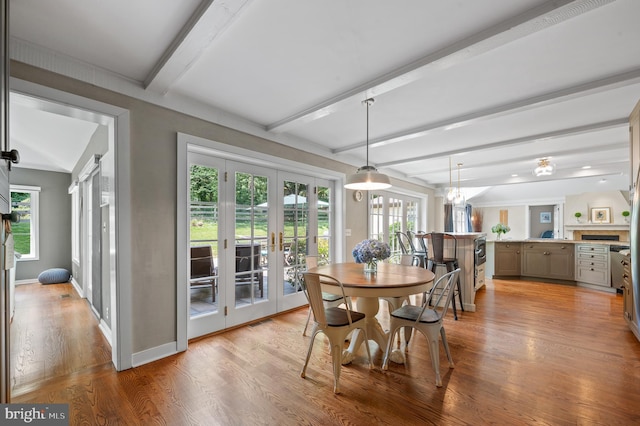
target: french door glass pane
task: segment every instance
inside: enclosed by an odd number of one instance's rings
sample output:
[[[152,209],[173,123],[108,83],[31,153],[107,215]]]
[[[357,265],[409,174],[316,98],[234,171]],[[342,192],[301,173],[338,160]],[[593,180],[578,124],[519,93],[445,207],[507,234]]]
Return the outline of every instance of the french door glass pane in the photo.
[[[218,311],[218,266],[218,214],[219,210],[218,195],[218,169],[197,165],[191,165],[190,170],[190,270],[190,315],[193,317]]]
[[[235,303],[236,307],[257,303],[268,298],[268,272],[266,262],[268,235],[268,178],[247,173],[236,172],[235,177]]]
[[[318,218],[317,222],[318,248],[318,262],[320,265],[332,262],[331,261],[331,246],[332,240],[331,229],[332,229],[330,221],[331,217],[331,206],[330,202],[331,198],[330,188],[319,186],[318,189],[317,214]]]
[[[303,291],[300,285],[301,271],[305,270],[306,256],[308,254],[309,240],[309,220],[308,185],[290,181],[284,181],[283,216],[283,231],[284,254],[283,258],[284,276],[284,281],[283,291],[285,295]]]

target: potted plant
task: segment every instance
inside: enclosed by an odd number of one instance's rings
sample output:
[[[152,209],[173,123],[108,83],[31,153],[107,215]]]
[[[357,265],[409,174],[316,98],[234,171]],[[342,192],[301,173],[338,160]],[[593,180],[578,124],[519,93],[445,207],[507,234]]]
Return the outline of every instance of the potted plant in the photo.
[[[627,224],[629,221],[630,212],[626,210],[624,211],[622,211],[622,215],[624,218],[624,220]]]
[[[575,216],[578,223],[582,223],[581,222],[582,213],[580,212],[575,212],[574,215]]]

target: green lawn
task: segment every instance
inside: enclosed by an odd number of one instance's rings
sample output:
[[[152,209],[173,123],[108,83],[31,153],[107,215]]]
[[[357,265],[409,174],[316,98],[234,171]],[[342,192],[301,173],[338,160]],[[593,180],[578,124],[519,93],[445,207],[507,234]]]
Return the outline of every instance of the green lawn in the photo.
[[[18,223],[12,223],[12,232],[14,239],[15,251],[22,254],[26,254],[30,253],[30,222],[20,222]]]

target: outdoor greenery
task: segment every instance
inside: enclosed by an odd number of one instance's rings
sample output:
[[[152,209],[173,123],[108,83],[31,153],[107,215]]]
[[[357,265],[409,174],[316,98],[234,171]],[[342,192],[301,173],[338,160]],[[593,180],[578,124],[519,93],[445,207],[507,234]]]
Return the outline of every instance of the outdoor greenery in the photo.
[[[217,169],[193,164],[191,168],[190,189],[191,211],[190,241],[213,242],[217,239],[218,231],[218,210],[217,212],[219,178]],[[251,215],[251,206],[257,206],[267,203],[268,189],[268,178],[238,172],[235,176],[236,182],[235,196],[236,210],[236,224],[235,235],[268,237],[266,214],[261,218],[259,210],[256,215]],[[301,213],[290,210],[285,212],[286,217],[283,231],[285,238],[296,235],[297,225],[297,235],[305,231],[296,216]],[[296,194],[307,197],[307,187],[296,182],[284,182],[284,195]],[[306,254],[306,240],[300,240],[289,249],[293,259],[302,255]],[[329,252],[329,241],[325,238],[319,238],[318,243],[319,256],[328,260]],[[319,215],[319,235],[329,231],[329,224],[327,215]],[[320,187],[318,191],[318,200],[329,203],[329,188]],[[215,243],[213,249],[214,256],[218,255]]]
[[[20,222],[11,224],[14,240],[15,252],[22,254],[29,254],[31,250],[31,219],[30,208],[31,204],[30,193],[26,192],[15,192],[11,191],[11,199],[12,211],[17,212],[20,218]]]

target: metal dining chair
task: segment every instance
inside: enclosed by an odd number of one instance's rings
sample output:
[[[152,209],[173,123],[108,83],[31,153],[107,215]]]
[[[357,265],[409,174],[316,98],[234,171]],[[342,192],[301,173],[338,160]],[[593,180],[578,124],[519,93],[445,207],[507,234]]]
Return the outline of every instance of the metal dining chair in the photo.
[[[389,337],[386,348],[382,367],[383,371],[388,369],[389,356],[391,349],[391,344],[395,335],[401,327],[412,327],[422,333],[428,341],[428,347],[432,364],[435,374],[436,387],[442,387],[442,381],[439,366],[439,337],[441,338],[449,364],[449,369],[454,367],[443,324],[443,320],[454,296],[454,284],[460,272],[459,268],[444,275],[437,280],[429,293],[428,297],[420,306],[406,305],[390,313],[390,328]]]
[[[338,385],[341,371],[343,348],[345,340],[352,331],[359,329],[364,333],[366,343],[368,339],[365,323],[365,314],[352,310],[347,303],[344,308],[334,307],[326,307],[323,301],[320,280],[333,282],[333,284],[339,287],[343,299],[346,300],[344,289],[340,281],[328,275],[305,272],[303,273],[305,285],[304,290],[313,312],[314,320],[311,338],[304,365],[301,374],[302,379],[306,377],[306,371],[314,344],[315,337],[320,333],[324,333],[329,340],[330,345],[334,377],[334,393],[339,393]],[[372,364],[369,345],[365,343],[370,369]]]
[[[326,292],[322,292],[322,298],[323,302],[327,308],[332,307],[338,307],[343,304],[350,303],[351,300],[343,298],[343,296],[330,293]],[[306,264],[306,268],[307,270],[318,266],[318,256],[305,256]],[[308,314],[304,329],[302,334],[305,335],[309,324],[312,312],[312,308],[310,304]],[[351,308],[351,305],[348,306]]]

